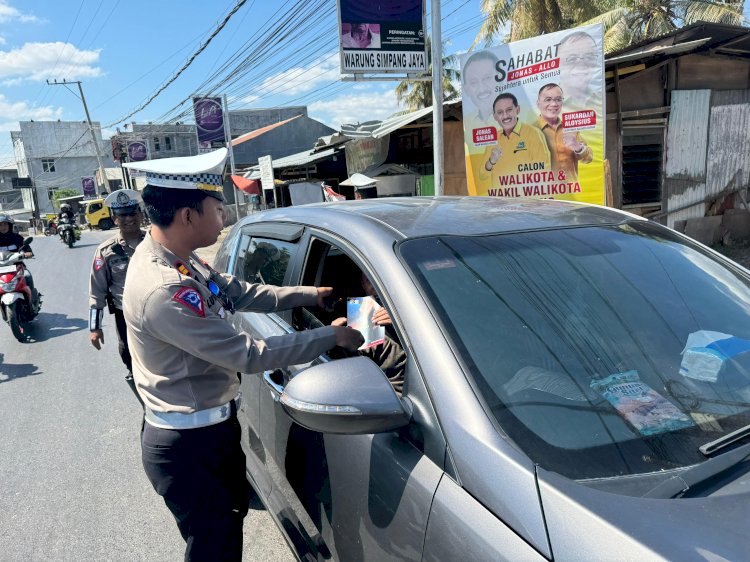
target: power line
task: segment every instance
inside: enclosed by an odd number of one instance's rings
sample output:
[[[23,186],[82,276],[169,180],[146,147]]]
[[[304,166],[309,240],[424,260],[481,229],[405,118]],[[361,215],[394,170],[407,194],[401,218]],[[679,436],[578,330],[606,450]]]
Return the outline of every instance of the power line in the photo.
[[[146,107],[163,91],[173,82],[177,79],[184,70],[188,68],[195,58],[203,52],[213,39],[224,27],[235,13],[245,4],[247,0],[240,0],[213,33],[208,38],[189,59],[177,73],[173,76],[161,87],[145,102],[135,110],[126,116],[113,122],[105,127],[111,127],[117,124],[125,121]]]

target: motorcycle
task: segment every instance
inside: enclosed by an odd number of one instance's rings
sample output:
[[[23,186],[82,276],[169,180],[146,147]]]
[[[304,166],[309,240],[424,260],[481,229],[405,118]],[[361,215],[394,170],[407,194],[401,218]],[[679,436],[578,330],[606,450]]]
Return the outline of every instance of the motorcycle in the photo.
[[[62,216],[57,226],[57,231],[60,236],[62,241],[67,244],[69,248],[72,248],[76,240],[80,240],[80,231],[69,217]]]
[[[22,343],[26,340],[24,325],[30,322],[38,315],[41,308],[41,294],[34,288],[29,287],[25,275],[26,269],[23,262],[25,253],[21,250],[17,251],[0,250],[0,312],[4,321],[8,323],[15,338]],[[24,246],[30,244],[33,239],[29,237],[24,240]]]

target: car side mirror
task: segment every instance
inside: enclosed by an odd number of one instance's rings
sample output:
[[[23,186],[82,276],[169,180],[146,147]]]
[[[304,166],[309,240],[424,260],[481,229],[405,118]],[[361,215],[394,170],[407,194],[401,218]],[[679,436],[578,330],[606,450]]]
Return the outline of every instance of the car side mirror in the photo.
[[[27,245],[31,243],[33,241],[33,237],[28,237],[24,239],[23,244],[23,245]]]
[[[410,421],[411,413],[408,402],[399,398],[382,370],[371,359],[364,357],[354,357],[329,362],[313,366],[294,376],[285,386],[279,400],[287,414],[300,425],[314,431],[335,434],[371,434],[391,431],[404,426]]]

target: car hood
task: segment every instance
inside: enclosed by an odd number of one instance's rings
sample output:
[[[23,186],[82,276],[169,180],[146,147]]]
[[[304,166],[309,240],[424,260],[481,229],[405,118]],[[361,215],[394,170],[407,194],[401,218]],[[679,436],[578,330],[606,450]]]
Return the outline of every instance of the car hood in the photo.
[[[745,558],[750,547],[746,526],[750,518],[750,473],[746,473],[707,497],[694,498],[660,499],[625,496],[595,489],[572,481],[558,474],[538,469],[539,489],[554,559],[603,559],[736,560]]]

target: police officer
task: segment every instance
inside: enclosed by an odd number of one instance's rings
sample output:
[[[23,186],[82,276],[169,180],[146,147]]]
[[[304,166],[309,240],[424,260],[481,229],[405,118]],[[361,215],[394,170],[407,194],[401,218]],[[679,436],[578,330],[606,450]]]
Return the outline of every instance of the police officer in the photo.
[[[224,148],[203,155],[124,164],[146,173],[147,184],[142,195],[152,227],[135,252],[129,266],[123,301],[136,386],[145,403],[145,424],[142,434],[142,460],[147,476],[173,514],[186,544],[185,560],[242,560],[242,522],[247,511],[248,487],[236,413],[239,384],[237,373],[255,373],[283,366],[309,362],[336,345],[355,351],[364,340],[360,333],[350,328],[331,326],[274,337],[272,342],[256,339],[234,328],[225,318],[236,310],[267,312],[301,306],[322,305],[331,287],[279,287],[245,283],[231,276],[218,274],[194,255],[196,249],[216,242],[224,224],[222,178],[227,152]]]
[[[122,297],[129,261],[139,243],[144,239],[145,233],[141,230],[142,214],[140,207],[140,194],[136,191],[122,188],[106,197],[104,204],[110,208],[119,231],[117,235],[108,239],[98,246],[95,253],[90,276],[89,292],[90,312],[89,323],[91,343],[98,351],[104,342],[102,326],[103,309],[106,302],[110,313],[114,313],[118,342],[118,349],[120,356],[128,371],[125,380],[141,404],[143,403],[135,387],[132,374],[132,361],[128,346],[126,325],[122,309]]]

